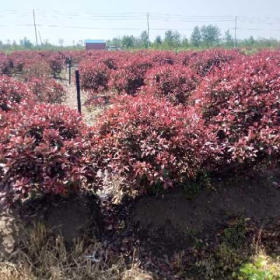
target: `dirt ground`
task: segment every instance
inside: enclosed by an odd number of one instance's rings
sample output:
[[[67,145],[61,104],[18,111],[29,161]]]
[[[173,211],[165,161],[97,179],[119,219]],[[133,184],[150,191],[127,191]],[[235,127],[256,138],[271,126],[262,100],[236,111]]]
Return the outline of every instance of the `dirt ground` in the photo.
[[[170,193],[162,197],[145,197],[138,200],[135,205],[132,215],[132,219],[134,223],[150,236],[159,236],[160,240],[169,241],[173,247],[181,248],[187,245],[195,238],[207,238],[211,237],[231,219],[238,217],[242,217],[245,219],[251,219],[261,227],[280,217],[280,190],[279,186],[280,178],[280,169],[275,171],[258,175],[249,179],[241,178],[225,183],[218,183],[214,184],[214,190],[206,189],[200,191],[198,195],[191,199],[188,196],[184,191],[180,190]]]
[[[72,76],[71,84],[69,84],[68,77],[66,73],[63,73],[62,76],[63,77],[61,81],[60,81],[66,91],[66,98],[64,104],[68,106],[73,109],[77,110],[77,93],[74,76],[73,78]],[[101,107],[95,106],[90,108],[84,105],[87,98],[87,94],[85,91],[81,90],[81,103],[82,107],[81,109],[83,118],[88,125],[92,125],[96,119],[97,116],[101,113],[102,113],[103,108]],[[71,73],[74,73],[74,69],[73,72]]]

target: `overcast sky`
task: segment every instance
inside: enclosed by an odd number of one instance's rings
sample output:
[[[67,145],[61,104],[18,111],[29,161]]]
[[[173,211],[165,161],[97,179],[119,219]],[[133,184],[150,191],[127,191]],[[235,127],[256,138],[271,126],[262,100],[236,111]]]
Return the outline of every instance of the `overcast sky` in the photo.
[[[177,30],[184,36],[189,37],[194,25],[212,24],[217,25],[223,33],[228,29],[234,35],[234,19],[237,15],[237,38],[243,38],[252,35],[256,38],[263,37],[280,39],[280,0],[174,0],[170,1],[164,0],[93,0],[0,0],[0,40],[4,41],[11,40],[18,40],[26,36],[34,43],[35,39],[32,14],[32,9],[35,9],[36,21],[41,40],[48,40],[53,43],[58,43],[58,39],[64,39],[64,45],[86,39],[109,39],[127,34],[139,35],[142,31],[147,29],[147,13],[149,13],[150,33],[152,40],[157,35],[163,35],[167,29]]]

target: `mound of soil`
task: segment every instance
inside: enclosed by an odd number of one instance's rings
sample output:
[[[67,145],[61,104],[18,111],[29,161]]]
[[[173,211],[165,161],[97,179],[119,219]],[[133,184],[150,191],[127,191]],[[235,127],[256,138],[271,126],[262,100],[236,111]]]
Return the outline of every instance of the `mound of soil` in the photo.
[[[280,181],[280,170],[268,173],[256,175],[252,178],[234,180],[226,183],[221,182],[214,185],[214,189],[202,189],[196,196],[191,199],[182,189],[173,191],[161,197],[143,197],[136,202],[131,216],[131,222],[138,227],[145,237],[153,238],[166,244],[171,244],[173,248],[181,248],[190,245],[194,238],[198,238],[207,239],[213,237],[216,232],[223,228],[228,221],[236,217],[241,217],[253,220],[260,226],[265,225],[280,216],[280,189],[278,184]]]
[[[66,242],[70,243],[77,238],[86,235],[90,237],[100,235],[102,224],[100,216],[100,212],[96,197],[89,195],[81,195],[64,198],[58,197],[47,198],[47,197],[30,201],[23,205],[12,209],[0,211],[0,260],[9,258],[14,250],[17,242],[20,238],[20,234],[19,229],[33,227],[34,223],[41,223],[43,224],[57,234],[61,234]]]
[[[65,199],[59,199],[51,204],[48,208],[44,216],[44,219],[47,225],[55,232],[62,234],[66,242],[70,242],[84,234],[93,236],[99,235],[101,227],[100,211],[95,198],[92,196],[86,196],[80,197],[76,196],[71,198]]]

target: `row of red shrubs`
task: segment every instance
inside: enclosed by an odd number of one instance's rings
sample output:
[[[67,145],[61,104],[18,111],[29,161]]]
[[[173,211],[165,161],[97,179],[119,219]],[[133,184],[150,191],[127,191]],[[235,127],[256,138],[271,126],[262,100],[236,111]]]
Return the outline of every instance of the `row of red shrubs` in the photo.
[[[79,51],[32,51],[15,51],[9,54],[4,53],[0,51],[0,74],[4,74],[8,75],[15,74],[19,74],[31,77],[33,73],[37,76],[50,76],[55,78],[58,77],[65,66],[68,60],[70,59],[73,65],[78,64],[82,59],[91,55],[91,52]]]
[[[81,77],[82,88],[89,92],[89,104],[102,92],[108,92],[120,94],[137,95],[140,91],[155,93],[161,96],[168,96],[169,100],[176,104],[186,104],[189,95],[205,77],[215,68],[219,68],[237,58],[243,56],[238,51],[232,50],[221,50],[223,49],[200,52],[185,51],[177,53],[165,51],[137,52],[133,53],[123,52],[112,52],[110,53],[102,52],[97,55],[88,54],[81,62],[79,66]]]
[[[103,188],[105,179],[116,176],[122,178],[122,190],[129,194],[142,194],[156,186],[167,188],[197,180],[200,175],[205,173],[211,176],[221,176],[230,170],[230,174],[262,166],[278,165],[280,144],[280,85],[279,52],[264,51],[251,56],[246,56],[233,51],[219,51],[199,53],[182,53],[174,54],[170,52],[126,53],[110,53],[101,58],[91,57],[95,62],[101,59],[101,63],[82,62],[80,68],[84,73],[83,86],[88,82],[89,89],[97,80],[94,69],[110,69],[110,76],[105,83],[101,75],[98,79],[103,85],[94,89],[97,93],[109,89],[112,82],[111,78],[116,75],[114,85],[116,92],[119,85],[125,84],[129,94],[120,96],[104,113],[92,127],[86,126],[80,116],[74,111],[62,105],[38,104],[29,92],[24,89],[23,85],[13,85],[0,100],[1,115],[0,124],[0,183],[10,201],[27,197],[36,192],[63,194],[74,191]],[[147,81],[139,91],[129,92],[135,67]],[[137,87],[142,82],[136,78]],[[146,78],[149,72],[152,78]],[[181,63],[175,62],[180,58]]]

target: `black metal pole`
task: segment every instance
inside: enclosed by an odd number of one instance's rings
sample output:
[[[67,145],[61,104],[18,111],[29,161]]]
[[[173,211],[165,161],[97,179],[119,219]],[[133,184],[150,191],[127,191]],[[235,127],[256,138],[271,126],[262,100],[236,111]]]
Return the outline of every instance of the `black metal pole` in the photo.
[[[80,79],[79,70],[75,70],[76,85],[77,93],[77,99],[78,111],[81,115],[81,102],[80,87]]]
[[[71,83],[71,63],[69,63],[69,86]]]

